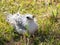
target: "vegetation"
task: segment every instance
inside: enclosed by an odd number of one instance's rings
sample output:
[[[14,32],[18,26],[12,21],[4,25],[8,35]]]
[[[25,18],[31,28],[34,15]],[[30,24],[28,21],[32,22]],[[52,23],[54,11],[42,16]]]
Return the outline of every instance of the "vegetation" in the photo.
[[[6,45],[6,43],[11,41],[13,38],[17,43],[17,39],[19,42],[21,38],[18,37],[20,36],[16,33],[14,33],[14,29],[10,24],[6,22],[6,14],[5,16],[4,12],[12,13],[13,14],[19,11],[21,14],[29,13],[35,15],[36,16],[39,27],[38,32],[35,33],[37,33],[34,38],[31,45],[60,45],[60,0],[0,0],[0,45]],[[21,45],[24,45],[24,43],[22,40],[23,44]],[[13,45],[15,44],[10,44]]]

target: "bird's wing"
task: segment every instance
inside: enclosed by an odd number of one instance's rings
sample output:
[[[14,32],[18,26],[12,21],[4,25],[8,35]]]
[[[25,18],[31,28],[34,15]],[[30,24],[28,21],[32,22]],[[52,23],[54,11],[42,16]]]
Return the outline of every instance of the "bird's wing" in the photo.
[[[18,24],[15,25],[16,31],[20,34],[22,34],[26,32],[26,28],[24,27],[22,23],[15,22]],[[19,20],[19,22],[20,22],[20,21]]]

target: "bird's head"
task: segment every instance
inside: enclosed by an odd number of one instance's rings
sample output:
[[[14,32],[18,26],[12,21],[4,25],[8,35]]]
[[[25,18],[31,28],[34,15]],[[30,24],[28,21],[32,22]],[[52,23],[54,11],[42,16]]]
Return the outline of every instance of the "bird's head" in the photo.
[[[26,15],[26,19],[31,21],[34,20],[35,16],[34,16],[30,14],[26,14],[25,17]]]

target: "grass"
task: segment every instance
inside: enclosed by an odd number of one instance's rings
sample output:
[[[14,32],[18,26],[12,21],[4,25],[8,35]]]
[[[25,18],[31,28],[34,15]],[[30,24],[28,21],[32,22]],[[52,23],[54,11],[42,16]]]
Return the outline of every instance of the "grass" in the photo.
[[[60,45],[60,18],[59,20],[60,16],[60,4],[59,0],[56,1],[56,0],[55,1],[54,3],[52,0],[52,2],[48,0],[48,2],[44,1],[39,2],[41,1],[39,0],[34,0],[36,1],[32,0],[7,0],[9,1],[5,0],[1,0],[0,3],[0,45],[5,45],[6,42],[11,41],[12,38],[20,40],[17,38],[19,38],[18,34],[15,34],[14,32],[14,28],[8,23],[7,23],[5,19],[6,17],[4,13],[5,12],[12,13],[13,14],[17,12],[18,11],[22,14],[29,13],[35,15],[37,19],[37,22],[39,26],[39,27],[37,34],[38,32],[37,36],[33,39],[33,41],[32,45]],[[48,16],[43,16],[46,15]]]

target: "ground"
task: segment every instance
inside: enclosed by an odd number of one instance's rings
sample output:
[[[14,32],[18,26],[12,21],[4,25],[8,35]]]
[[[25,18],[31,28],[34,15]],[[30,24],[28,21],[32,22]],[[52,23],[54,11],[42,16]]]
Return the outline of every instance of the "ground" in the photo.
[[[26,44],[21,39],[22,38],[19,38],[18,34],[16,34],[14,33],[14,29],[10,24],[6,22],[6,15],[3,13],[6,12],[13,14],[19,11],[21,14],[25,14],[28,13],[36,16],[38,25],[39,25],[39,28],[37,32],[37,35],[34,36],[36,36],[33,40],[33,41],[32,45],[60,45],[60,0],[44,0],[46,1],[42,0],[43,1],[39,0],[0,0],[0,45],[7,45],[4,43],[10,42],[12,39],[12,37],[15,41],[15,43],[16,41],[18,45],[21,45],[19,44],[19,40],[20,40],[23,42],[22,45]],[[27,36],[28,37],[29,37],[28,33]],[[13,45],[12,43],[11,45]]]

